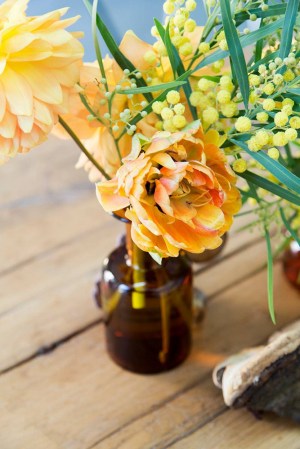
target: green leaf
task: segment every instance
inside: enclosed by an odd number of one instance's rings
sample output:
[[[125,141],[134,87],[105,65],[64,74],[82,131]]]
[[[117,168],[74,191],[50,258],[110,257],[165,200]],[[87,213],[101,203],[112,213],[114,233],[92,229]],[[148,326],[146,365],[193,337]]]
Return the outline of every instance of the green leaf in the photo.
[[[254,70],[258,69],[261,64],[265,64],[272,60],[274,60],[279,54],[279,50],[268,54],[263,58],[258,61],[253,65],[250,67],[251,71],[256,71]],[[262,40],[258,41],[259,42]]]
[[[252,194],[250,193],[252,192],[241,190],[243,189],[239,189],[240,192],[242,197],[242,205],[244,205],[250,198],[254,198]],[[239,215],[238,213],[237,217]]]
[[[239,176],[256,185],[257,186],[262,188],[298,206],[300,206],[300,196],[296,195],[288,190],[254,173],[249,171],[245,171],[244,173],[240,173]]]
[[[246,35],[241,37],[240,40],[241,45],[243,48],[256,43],[259,40],[266,37],[275,32],[282,27],[284,22],[284,18],[280,18],[274,22],[263,27]],[[193,70],[193,72],[196,71],[221,59],[223,59],[229,56],[229,51],[217,50],[202,60]]]
[[[187,72],[186,71],[177,50],[171,41],[168,28],[165,30],[162,24],[156,19],[154,19],[157,28],[161,38],[165,45],[172,67],[173,73],[177,74],[180,76]],[[183,87],[190,110],[195,121],[198,117],[197,111],[194,106],[192,106],[189,99],[192,92],[192,90],[188,79]]]
[[[276,323],[274,307],[274,292],[273,269],[273,258],[271,242],[269,231],[264,219],[264,231],[267,248],[267,270],[268,278],[267,276],[268,296],[268,305],[271,318],[273,323]],[[247,180],[248,186],[252,196],[257,200],[259,206],[260,208],[262,202],[258,195],[255,185],[251,181]]]
[[[205,75],[201,75],[203,76],[195,77],[193,78],[201,79],[203,78],[214,82],[215,83],[219,83],[221,76],[217,76]]]
[[[291,93],[296,95],[300,95],[300,88],[291,88],[286,90]]]
[[[97,35],[97,27],[96,20],[97,14],[98,0],[94,0],[93,2],[92,13],[92,33],[94,46],[98,63],[101,73],[102,77],[106,79],[106,75],[103,63],[101,51],[98,40]]]
[[[236,145],[241,147],[245,151],[254,159],[261,164],[271,173],[284,185],[298,194],[300,194],[300,178],[291,172],[276,160],[270,158],[267,154],[262,151],[256,152],[250,151],[247,145],[243,142],[233,139],[229,140]]]
[[[267,248],[267,272],[268,276],[267,280],[268,290],[268,305],[271,318],[273,323],[276,324],[276,320],[274,306],[274,291],[273,270],[273,261],[272,248],[271,243],[270,234],[267,228],[265,226],[265,236]]]
[[[250,91],[247,67],[241,43],[235,26],[232,18],[230,4],[229,0],[220,0],[221,12],[224,30],[229,50],[230,55],[234,69],[237,81],[240,87],[241,92],[246,109],[248,109],[248,104]]]
[[[279,55],[282,59],[288,56],[290,52],[292,42],[293,34],[293,30],[296,22],[297,14],[299,6],[299,0],[289,0],[287,3],[286,13],[285,13],[283,29],[281,39],[281,43],[279,51]]]
[[[170,38],[169,31],[169,23],[166,30],[164,28],[162,24],[155,18],[154,17],[154,21],[157,29],[163,42],[164,42],[166,49],[170,62],[172,69],[174,78],[176,78],[177,72],[175,56],[173,49],[173,46]]]
[[[275,5],[269,6],[268,10],[267,11],[263,11],[261,7],[257,8],[250,8],[235,15],[235,19],[237,26],[244,22],[244,21],[249,20],[249,16],[254,13],[258,18],[275,17],[280,15],[284,15],[286,11],[286,4],[281,4],[279,5]]]
[[[294,240],[300,245],[300,239],[296,231],[292,229],[292,228],[286,216],[285,215],[283,208],[282,207],[278,210],[280,210],[280,214],[283,222],[286,228],[291,235]]]
[[[131,89],[118,91],[117,93],[120,94],[126,94],[124,95],[131,94],[141,94],[149,92],[153,92],[166,89],[173,89],[181,86],[185,84],[187,82],[185,81],[176,81],[175,79],[175,81],[167,83],[151,86],[142,87]]]
[[[99,14],[96,14],[96,21],[97,27],[101,35],[113,57],[122,70],[127,69],[133,72],[137,70],[131,62],[120,50],[117,44],[106,26],[101,18]],[[82,0],[86,8],[91,15],[93,10],[93,9],[89,0]],[[141,79],[136,79],[136,83],[139,87],[147,86],[145,81],[142,77]],[[150,93],[145,93],[144,95],[147,101],[152,101],[153,97]]]

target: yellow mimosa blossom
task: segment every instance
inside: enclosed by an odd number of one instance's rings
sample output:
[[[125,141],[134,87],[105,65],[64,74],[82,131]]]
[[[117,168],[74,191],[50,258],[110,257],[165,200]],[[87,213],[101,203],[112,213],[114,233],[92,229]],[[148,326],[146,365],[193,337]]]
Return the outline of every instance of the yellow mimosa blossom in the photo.
[[[26,8],[29,0],[8,0],[0,5],[0,163],[16,155],[17,152],[25,153],[43,141],[52,129],[58,119],[58,115],[68,111],[70,94],[79,80],[79,72],[84,49],[77,38],[82,37],[80,33],[69,32],[65,29],[76,21],[78,17],[62,20],[62,16],[67,12],[67,8],[60,9],[37,17],[26,17]]]

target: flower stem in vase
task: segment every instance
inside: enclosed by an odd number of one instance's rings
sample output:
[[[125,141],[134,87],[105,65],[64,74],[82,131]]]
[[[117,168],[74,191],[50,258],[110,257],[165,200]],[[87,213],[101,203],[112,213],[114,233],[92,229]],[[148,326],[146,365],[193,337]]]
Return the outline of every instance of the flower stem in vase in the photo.
[[[145,267],[144,252],[132,241],[131,236],[131,224],[126,224],[126,243],[128,255],[132,266],[133,278],[132,304],[133,309],[143,309],[145,306]]]
[[[170,337],[170,307],[167,294],[166,296],[164,293],[161,297],[161,308],[162,330],[162,348],[159,354],[159,359],[161,363],[165,363],[167,359],[168,351],[169,353]]]
[[[145,288],[144,265],[144,255],[142,251],[133,243],[132,261],[133,273],[133,287],[134,289],[132,293],[132,307],[135,309],[143,309],[145,306]]]

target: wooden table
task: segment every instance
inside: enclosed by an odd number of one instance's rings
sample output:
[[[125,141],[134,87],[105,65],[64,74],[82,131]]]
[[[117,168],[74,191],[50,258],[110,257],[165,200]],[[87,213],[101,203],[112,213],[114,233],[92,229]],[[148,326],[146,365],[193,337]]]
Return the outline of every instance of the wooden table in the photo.
[[[0,185],[1,196],[0,233],[1,262],[0,271],[0,449],[191,449],[300,449],[300,428],[290,423],[272,416],[258,422],[246,410],[230,411],[224,405],[221,393],[212,384],[211,371],[215,364],[228,355],[246,346],[263,343],[274,330],[267,308],[265,257],[265,244],[259,233],[232,233],[225,251],[215,264],[198,269],[195,282],[208,296],[206,319],[194,328],[194,349],[188,361],[178,369],[162,375],[150,376],[135,375],[122,370],[110,361],[104,347],[101,316],[92,299],[93,284],[104,258],[114,246],[116,237],[123,227],[102,211],[96,200],[93,187],[88,181],[85,173],[73,169],[78,153],[73,144],[59,141],[52,138],[49,142],[1,168]],[[283,279],[280,264],[275,267],[276,308],[279,328],[300,316],[299,294]],[[234,227],[239,227],[246,221],[244,217]]]

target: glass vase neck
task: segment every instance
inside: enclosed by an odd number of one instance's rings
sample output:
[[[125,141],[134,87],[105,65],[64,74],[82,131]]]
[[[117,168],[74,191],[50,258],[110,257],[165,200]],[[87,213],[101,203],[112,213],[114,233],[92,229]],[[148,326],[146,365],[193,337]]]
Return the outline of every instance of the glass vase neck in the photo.
[[[126,223],[126,239],[127,261],[128,265],[132,266],[134,269],[139,270],[154,269],[157,264],[150,255],[150,254],[142,250],[136,245],[132,239],[131,234],[131,223]]]

